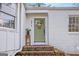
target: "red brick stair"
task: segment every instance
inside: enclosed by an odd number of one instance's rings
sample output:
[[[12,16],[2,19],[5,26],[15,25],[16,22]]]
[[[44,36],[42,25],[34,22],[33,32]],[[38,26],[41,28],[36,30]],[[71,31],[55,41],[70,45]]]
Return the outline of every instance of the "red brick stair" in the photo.
[[[14,56],[64,56],[65,55],[64,52],[63,52],[58,49],[48,45],[42,45],[38,46],[24,46],[22,50],[23,51],[21,51],[15,54],[17,55]]]
[[[52,51],[54,48],[51,46],[24,46],[22,50],[23,51]]]

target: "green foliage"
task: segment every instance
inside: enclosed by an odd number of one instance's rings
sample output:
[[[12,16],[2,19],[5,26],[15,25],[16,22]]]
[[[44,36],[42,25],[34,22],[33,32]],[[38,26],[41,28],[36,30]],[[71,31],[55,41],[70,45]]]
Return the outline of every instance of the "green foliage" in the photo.
[[[31,29],[26,28],[25,30],[27,31],[31,31]]]
[[[34,6],[40,7],[46,5],[45,3],[35,3],[31,5],[33,6],[36,7]]]

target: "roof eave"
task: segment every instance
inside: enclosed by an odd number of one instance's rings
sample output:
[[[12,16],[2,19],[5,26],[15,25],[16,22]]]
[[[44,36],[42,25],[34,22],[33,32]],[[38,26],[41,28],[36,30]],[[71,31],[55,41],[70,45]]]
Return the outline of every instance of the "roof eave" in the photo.
[[[31,7],[28,8],[27,6],[26,10],[79,10],[79,7],[32,7],[30,8]]]

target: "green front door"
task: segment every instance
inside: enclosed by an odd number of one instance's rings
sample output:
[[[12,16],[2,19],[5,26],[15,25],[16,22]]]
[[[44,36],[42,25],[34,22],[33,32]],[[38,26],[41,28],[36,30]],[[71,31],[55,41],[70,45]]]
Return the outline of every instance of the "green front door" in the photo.
[[[34,18],[34,42],[37,42],[40,43],[38,42],[43,43],[45,42],[45,18]]]

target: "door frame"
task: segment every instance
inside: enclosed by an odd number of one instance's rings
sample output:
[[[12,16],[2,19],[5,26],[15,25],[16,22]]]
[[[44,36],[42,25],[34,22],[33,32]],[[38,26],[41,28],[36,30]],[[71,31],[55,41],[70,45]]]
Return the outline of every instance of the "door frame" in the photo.
[[[38,16],[39,17],[34,16],[31,21],[31,22],[32,34],[31,32],[32,35],[31,40],[31,44],[34,45],[48,45],[48,40],[47,37],[48,39],[47,33],[48,35],[47,26],[48,28],[47,23],[47,15],[46,17],[42,17]],[[45,18],[45,42],[34,42],[34,19],[37,18]]]

